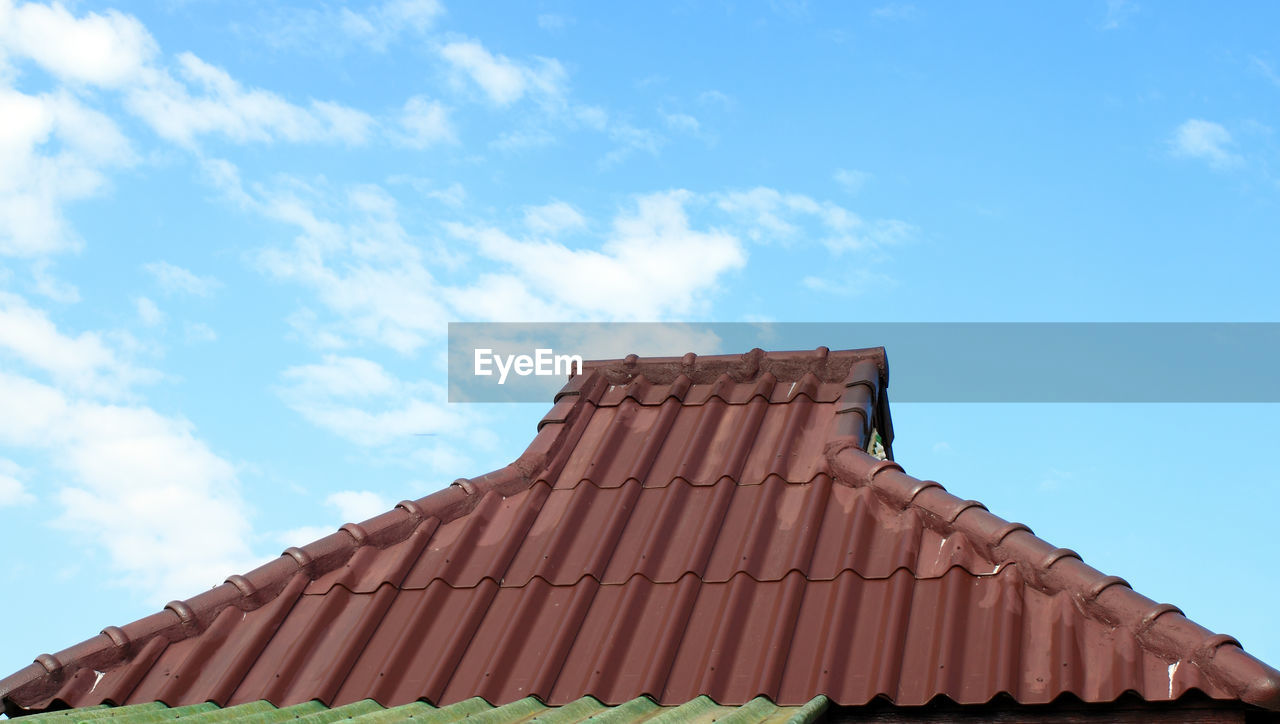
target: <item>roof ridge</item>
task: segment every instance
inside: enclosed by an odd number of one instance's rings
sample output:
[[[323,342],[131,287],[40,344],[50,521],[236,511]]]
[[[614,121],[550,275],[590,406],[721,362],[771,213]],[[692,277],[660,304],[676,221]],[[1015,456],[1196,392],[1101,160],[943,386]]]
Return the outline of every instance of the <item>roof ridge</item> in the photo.
[[[505,497],[538,483],[541,474],[554,467],[557,455],[574,434],[574,424],[584,406],[577,397],[579,390],[562,391],[557,397],[572,396],[556,419],[543,419],[534,440],[516,460],[500,469],[472,478],[459,478],[443,489],[414,500],[402,500],[390,510],[360,523],[346,522],[333,533],[299,547],[291,545],[276,558],[244,574],[232,574],[221,584],[186,599],[172,600],[158,612],[122,626],[108,625],[101,633],[55,653],[38,655],[33,663],[0,680],[0,702],[7,704],[11,694],[20,690],[55,691],[62,680],[87,667],[104,668],[129,658],[152,640],[162,637],[174,642],[198,635],[225,609],[231,605],[248,612],[262,607],[274,600],[297,573],[306,573],[311,581],[345,564],[356,551],[369,544],[382,548],[404,541],[427,520],[445,523],[470,513],[488,492],[498,492]]]
[[[669,384],[683,373],[695,384],[710,383],[723,374],[740,383],[753,380],[765,373],[772,373],[779,381],[792,382],[811,372],[822,382],[838,382],[847,380],[851,368],[859,362],[868,361],[876,365],[881,386],[888,386],[887,356],[883,347],[831,351],[826,345],[811,350],[767,351],[757,347],[741,354],[701,355],[691,352],[679,357],[642,357],[632,354],[620,359],[586,361],[583,365],[583,376],[594,372],[602,375],[612,384],[624,384],[641,375],[658,384]]]
[[[1056,547],[1035,535],[1027,525],[999,518],[977,501],[961,499],[947,492],[938,482],[911,477],[895,461],[878,459],[864,452],[855,436],[841,436],[829,441],[825,453],[833,476],[856,486],[868,486],[885,500],[902,508],[914,507],[944,526],[968,536],[975,545],[985,548],[991,560],[1002,568],[1013,564],[1026,584],[1045,592],[1068,592],[1081,613],[1108,625],[1130,629],[1140,647],[1168,661],[1191,661],[1212,681],[1246,702],[1272,710],[1280,709],[1280,672],[1246,652],[1234,637],[1212,632],[1189,619],[1174,605],[1156,602],[1132,590],[1125,579],[1099,571],[1086,564],[1074,550]]]
[[[689,576],[696,576],[704,583],[711,585],[728,585],[741,576],[749,578],[756,583],[780,583],[796,573],[808,582],[822,583],[836,581],[849,574],[863,581],[879,581],[892,580],[904,573],[909,575],[916,581],[932,581],[945,578],[957,569],[973,578],[990,578],[1004,575],[1005,570],[1016,563],[1005,564],[990,572],[974,572],[961,563],[952,563],[934,574],[920,575],[910,566],[901,563],[883,575],[867,575],[850,566],[845,566],[828,575],[809,576],[803,569],[793,566],[772,577],[759,577],[747,569],[734,570],[729,576],[722,578],[708,578],[705,574],[692,570],[684,570],[672,579],[656,578],[642,571],[633,572],[621,581],[606,581],[590,572],[584,572],[568,583],[556,583],[541,573],[535,573],[520,585],[504,585],[504,581],[491,575],[480,576],[473,584],[457,585],[440,576],[435,576],[420,584],[406,585],[383,580],[371,588],[353,587],[341,581],[335,581],[322,591],[304,592],[299,596],[323,596],[338,587],[353,595],[372,596],[385,587],[391,587],[399,591],[424,591],[437,581],[453,590],[474,590],[487,581],[505,589],[524,589],[535,581],[540,581],[547,586],[559,589],[575,588],[589,579],[601,587],[619,587],[629,585],[638,578],[654,585],[675,583]]]

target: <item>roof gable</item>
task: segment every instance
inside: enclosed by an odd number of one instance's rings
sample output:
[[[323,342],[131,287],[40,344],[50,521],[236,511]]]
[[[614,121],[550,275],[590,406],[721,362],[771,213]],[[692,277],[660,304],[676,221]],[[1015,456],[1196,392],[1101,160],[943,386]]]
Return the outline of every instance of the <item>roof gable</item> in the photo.
[[[532,696],[556,706],[589,696],[612,705],[647,695],[661,704],[679,704],[703,695],[730,706],[764,695],[779,705],[799,706],[823,694],[839,705],[861,705],[881,697],[909,707],[942,697],[976,705],[1005,693],[1021,704],[1040,704],[1070,693],[1086,702],[1113,701],[1129,690],[1149,701],[1173,700],[1194,689],[1216,698],[1280,709],[1280,673],[1244,653],[1233,639],[1203,630],[1168,604],[1156,604],[1030,532],[862,450],[874,428],[892,449],[883,350],[831,351],[591,362],[557,397],[528,450],[512,464],[341,530],[199,596],[60,652],[0,682],[0,693],[9,709],[162,701],[173,707],[209,701],[225,706],[264,700],[280,707],[316,699],[332,707],[369,699],[391,707],[422,699],[442,706],[479,696],[498,706]]]

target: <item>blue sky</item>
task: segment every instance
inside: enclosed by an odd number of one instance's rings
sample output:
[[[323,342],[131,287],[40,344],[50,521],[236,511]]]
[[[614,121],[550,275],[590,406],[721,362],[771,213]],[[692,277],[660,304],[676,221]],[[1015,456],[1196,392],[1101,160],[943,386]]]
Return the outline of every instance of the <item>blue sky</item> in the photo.
[[[6,589],[0,667],[6,672],[240,572],[342,524],[507,463],[525,447],[547,405],[446,405],[443,336],[449,321],[1277,321],[1280,54],[1274,5],[1104,2],[1030,6],[905,3],[604,5],[537,2],[496,7],[404,0],[359,5],[171,2],[51,5],[0,0],[0,538]],[[1233,634],[1262,659],[1280,663],[1280,632],[1269,616],[1278,588],[1270,530],[1280,496],[1274,453],[1280,418],[1276,405],[977,405],[895,404],[896,454],[908,471],[989,506],[1213,629]]]

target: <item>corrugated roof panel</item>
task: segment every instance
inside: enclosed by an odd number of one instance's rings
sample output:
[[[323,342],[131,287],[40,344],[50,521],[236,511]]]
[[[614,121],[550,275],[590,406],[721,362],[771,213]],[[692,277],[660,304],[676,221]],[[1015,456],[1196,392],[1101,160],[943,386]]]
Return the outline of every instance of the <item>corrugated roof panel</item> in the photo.
[[[458,484],[322,539],[159,614],[102,634],[0,681],[0,695],[8,709],[139,702],[300,705],[317,700],[358,717],[395,718],[392,712],[359,709],[368,698],[435,718],[453,716],[415,701],[471,707],[479,696],[502,705],[538,700],[564,708],[546,716],[570,717],[586,695],[619,709],[599,713],[605,720],[644,708],[637,696],[675,707],[658,717],[742,717],[756,696],[797,707],[822,694],[843,705],[859,706],[880,698],[908,707],[941,698],[978,705],[1004,693],[1020,704],[1039,704],[1065,696],[1106,703],[1131,690],[1150,702],[1173,701],[1191,691],[1280,710],[1280,673],[1244,653],[1232,638],[1210,634],[1169,605],[1158,605],[1016,525],[861,451],[872,426],[889,433],[881,351],[812,352],[594,363],[567,385],[524,456],[505,469]]]
[[[645,487],[664,487],[677,477],[696,485],[711,485],[726,475],[738,482],[758,481],[773,473],[793,482],[807,482],[822,470],[822,450],[836,416],[836,403],[818,404],[801,395],[793,405],[771,404],[759,396],[740,406],[715,403],[683,408],[672,398],[659,407],[643,407],[628,399],[619,406],[594,409],[578,443],[576,453],[554,481],[555,488],[572,488],[587,480],[599,487],[618,487],[630,479],[639,479]]]
[[[636,479],[618,488],[599,488],[589,482],[572,489],[549,490],[541,483],[504,499],[493,492],[483,498],[473,514],[435,529],[432,520],[407,539],[384,550],[361,548],[344,566],[316,579],[307,587],[307,595],[323,594],[336,584],[355,592],[371,592],[387,582],[406,588],[422,588],[438,577],[455,587],[471,587],[490,577],[505,587],[521,587],[537,576],[555,585],[571,585],[587,575],[607,584],[622,583],[637,573],[657,582],[673,582],[690,571],[710,582],[722,582],[743,571],[757,580],[776,580],[795,569],[811,579],[830,579],[848,569],[870,578],[886,577],[900,567],[924,577],[936,577],[955,565],[974,573],[990,573],[995,569],[961,532],[942,532],[923,523],[918,511],[894,509],[867,489],[854,489],[835,483],[821,472],[810,483],[788,483],[776,475],[746,486],[726,477],[709,486],[695,486],[677,478],[664,488],[643,488]],[[428,545],[422,532],[434,530]]]
[[[314,700],[279,710],[264,700],[226,708],[209,703],[186,707],[170,708],[158,702],[114,708],[104,707],[75,709],[23,717],[32,724],[71,724],[81,722],[109,722],[113,724],[158,724],[163,721],[184,724],[268,724],[285,721],[301,724],[328,724],[339,721],[361,724],[387,724],[410,721],[420,724],[449,724],[465,720],[470,724],[513,724],[534,720],[548,724],[612,724],[721,722],[731,724],[809,724],[817,719],[829,704],[823,696],[799,707],[779,707],[764,699],[757,699],[740,706],[721,706],[704,696],[678,706],[662,707],[645,698],[638,698],[616,707],[609,707],[590,697],[584,697],[560,707],[547,707],[531,697],[495,708],[476,697],[440,709],[425,702],[415,702],[387,709],[370,699],[331,709]]]
[[[496,582],[486,579],[473,589],[454,589],[438,579],[423,590],[403,591],[398,595],[351,669],[351,673],[335,696],[334,704],[350,703],[368,697],[389,705],[404,703],[421,697],[439,703],[447,686],[488,612],[498,589]]]

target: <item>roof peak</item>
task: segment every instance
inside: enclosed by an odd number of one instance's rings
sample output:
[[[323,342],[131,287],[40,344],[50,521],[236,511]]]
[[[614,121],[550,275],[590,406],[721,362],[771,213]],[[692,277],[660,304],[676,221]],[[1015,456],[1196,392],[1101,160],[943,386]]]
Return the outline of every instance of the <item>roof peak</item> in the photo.
[[[664,357],[592,361],[562,390],[525,453],[508,467],[454,485],[361,523],[348,523],[332,535],[286,552],[272,562],[132,624],[104,629],[102,634],[54,655],[42,655],[34,664],[0,682],[0,699],[12,711],[93,694],[97,673],[137,661],[141,677],[166,647],[255,615],[258,622],[290,609],[312,580],[356,561],[358,569],[379,558],[382,574],[408,575],[395,561],[413,562],[438,530],[467,517],[449,531],[450,540],[486,540],[502,566],[484,590],[493,592],[544,512],[548,521],[574,520],[573,532],[591,510],[616,537],[594,536],[585,570],[596,571],[598,587],[627,520],[643,508],[655,531],[693,530],[676,519],[680,510],[698,510],[689,497],[715,486],[719,493],[703,496],[702,507],[728,521],[734,496],[759,501],[734,525],[773,520],[766,511],[775,504],[789,516],[785,530],[808,530],[805,545],[816,545],[820,525],[798,525],[801,514],[812,522],[841,507],[831,490],[866,487],[888,508],[905,512],[946,533],[959,533],[1002,570],[1010,566],[1029,591],[1067,594],[1055,600],[1134,644],[1124,661],[1169,662],[1168,694],[1203,685],[1216,697],[1229,697],[1270,709],[1280,709],[1280,673],[1245,653],[1234,639],[1202,629],[1169,604],[1159,604],[1131,591],[1123,580],[1086,566],[1073,551],[1048,544],[1022,525],[993,516],[978,502],[958,499],[936,483],[907,476],[898,465],[862,452],[874,423],[889,424],[883,393],[888,373],[883,348],[837,351],[817,350],[768,353],[758,349],[739,355]],[[126,666],[97,693],[121,704],[138,683]],[[684,478],[660,509],[636,500],[640,489],[657,487]],[[700,537],[688,550],[701,551],[703,572],[716,537]],[[749,482],[776,479],[779,472],[784,483],[758,495]],[[544,540],[525,553],[545,560],[555,546]],[[1068,688],[1080,684],[1056,672],[1053,680]],[[775,496],[813,490],[783,503]],[[1174,682],[1179,662],[1191,663]],[[576,588],[542,581],[561,592]],[[793,552],[813,551],[797,543]],[[662,452],[669,440],[677,451]]]
[[[854,375],[864,379],[877,379],[882,390],[888,383],[887,357],[883,347],[831,351],[826,345],[815,349],[769,352],[757,347],[741,354],[701,355],[691,352],[679,357],[642,357],[632,354],[620,359],[591,360],[584,362],[582,374],[600,373],[612,384],[623,384],[640,375],[657,384],[669,384],[683,374],[695,384],[708,383],[726,375],[736,382],[750,382],[767,373],[784,382],[794,382],[811,373],[823,382],[847,381]],[[869,369],[877,370],[874,377],[866,375]]]

